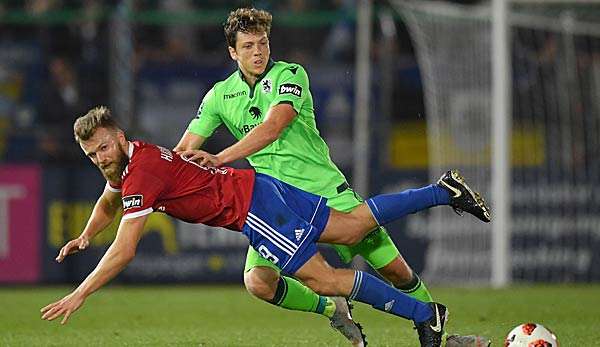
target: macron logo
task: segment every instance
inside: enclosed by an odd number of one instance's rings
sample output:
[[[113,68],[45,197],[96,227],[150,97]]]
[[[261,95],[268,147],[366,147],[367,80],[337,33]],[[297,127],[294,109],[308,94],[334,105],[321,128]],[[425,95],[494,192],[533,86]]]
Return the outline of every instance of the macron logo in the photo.
[[[285,83],[279,86],[279,94],[291,94],[301,98],[302,90],[302,89],[303,88],[298,85],[291,83]]]
[[[304,232],[304,229],[295,229],[295,237],[297,241],[301,241],[300,240]]]
[[[124,210],[125,210],[136,207],[141,207],[143,204],[143,195],[130,195],[122,198],[123,206]]]

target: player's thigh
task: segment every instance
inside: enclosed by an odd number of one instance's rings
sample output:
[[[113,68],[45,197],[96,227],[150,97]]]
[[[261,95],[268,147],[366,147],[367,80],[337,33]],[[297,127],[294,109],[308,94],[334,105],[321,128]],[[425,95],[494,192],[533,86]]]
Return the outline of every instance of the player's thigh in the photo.
[[[346,269],[337,269],[330,266],[318,251],[313,256],[300,267],[293,275],[316,292],[322,295],[340,295],[345,296],[350,294],[354,283],[354,270]]]
[[[254,249],[253,247],[249,246],[248,248],[245,265],[244,270],[245,273],[256,267],[265,267],[269,268],[278,273],[281,271],[279,268],[270,261],[261,256],[259,252]]]
[[[338,245],[332,245],[340,257],[345,263],[349,263],[355,255],[361,255],[370,266],[375,269],[379,269],[384,267],[389,264],[400,255],[400,253],[384,227],[379,227],[365,237],[362,241],[357,244],[352,246]],[[337,210],[345,212],[351,211],[363,202],[363,199],[351,189],[346,190],[328,199],[328,206]]]

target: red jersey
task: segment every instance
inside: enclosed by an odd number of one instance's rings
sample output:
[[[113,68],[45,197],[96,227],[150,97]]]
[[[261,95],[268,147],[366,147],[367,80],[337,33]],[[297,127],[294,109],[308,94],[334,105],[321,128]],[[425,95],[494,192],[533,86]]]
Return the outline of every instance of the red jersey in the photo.
[[[154,211],[163,212],[176,218],[191,223],[200,223],[212,226],[224,227],[232,230],[241,231],[251,204],[255,174],[253,170],[224,167],[220,168],[207,168],[185,160],[175,153],[165,148],[135,140],[129,144],[129,162],[123,173],[121,186],[109,185],[112,191],[121,191],[124,212],[123,219],[133,218],[145,215]]]

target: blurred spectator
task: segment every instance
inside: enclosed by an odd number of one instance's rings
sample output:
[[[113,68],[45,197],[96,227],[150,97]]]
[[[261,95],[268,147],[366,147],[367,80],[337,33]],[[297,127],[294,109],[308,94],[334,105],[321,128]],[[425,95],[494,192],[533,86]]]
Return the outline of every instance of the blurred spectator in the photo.
[[[325,40],[322,52],[323,58],[331,62],[336,61],[351,62],[354,58],[355,25],[351,15],[356,12],[356,5],[354,0],[337,0],[336,2],[341,18],[337,23],[333,25]]]
[[[49,67],[49,79],[43,89],[39,110],[39,148],[42,161],[63,163],[81,159],[77,146],[73,146],[73,139],[72,124],[77,117],[82,115],[93,105],[87,96],[83,93],[78,81],[76,72],[71,63],[62,57],[55,57],[50,60]]]
[[[27,11],[35,15],[43,14],[44,13],[48,11],[54,7],[57,6],[58,1],[52,0],[30,0],[26,2],[25,7],[26,11]]]
[[[165,53],[172,54],[177,59],[187,60],[191,52],[197,51],[196,40],[190,39],[197,35],[195,26],[190,24],[179,24],[177,25],[171,25],[166,27],[165,30],[166,42],[172,47],[167,47],[167,52]],[[162,2],[161,8],[167,13],[187,13],[193,11],[193,7],[189,0],[166,0]]]

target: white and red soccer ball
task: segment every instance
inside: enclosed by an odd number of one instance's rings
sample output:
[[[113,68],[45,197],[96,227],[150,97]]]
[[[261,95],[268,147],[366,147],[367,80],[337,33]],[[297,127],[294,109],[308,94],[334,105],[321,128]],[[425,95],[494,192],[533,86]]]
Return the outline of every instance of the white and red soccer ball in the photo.
[[[540,324],[532,323],[526,323],[518,326],[509,332],[504,343],[504,347],[558,347],[559,345],[556,336],[549,330]]]

